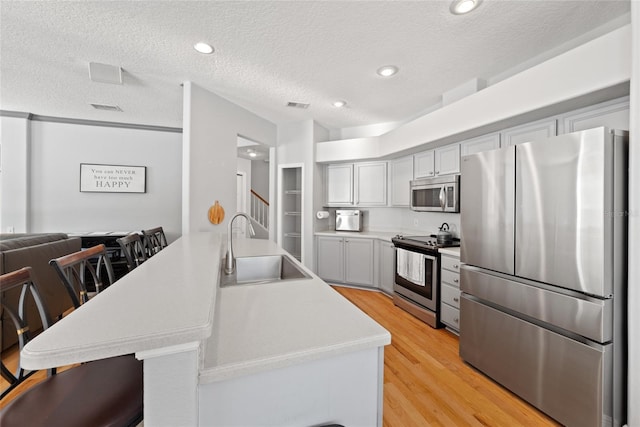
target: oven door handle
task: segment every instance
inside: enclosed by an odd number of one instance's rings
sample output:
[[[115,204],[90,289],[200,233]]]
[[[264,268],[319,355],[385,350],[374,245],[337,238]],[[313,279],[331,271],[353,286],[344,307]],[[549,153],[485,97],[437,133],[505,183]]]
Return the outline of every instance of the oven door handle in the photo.
[[[446,204],[446,187],[444,186],[442,186],[440,190],[439,197],[440,206],[443,212],[444,210],[445,212]]]
[[[425,274],[425,283],[426,281],[426,262],[427,260],[431,261],[431,267],[432,293],[435,301],[437,298],[437,288],[439,269],[439,265],[438,256],[424,255],[424,259],[425,263],[424,262]]]

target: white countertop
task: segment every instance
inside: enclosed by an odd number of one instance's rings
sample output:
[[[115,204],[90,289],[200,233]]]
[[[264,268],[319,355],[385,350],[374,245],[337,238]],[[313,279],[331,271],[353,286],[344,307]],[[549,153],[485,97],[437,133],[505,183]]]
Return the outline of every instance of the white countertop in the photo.
[[[26,369],[39,369],[168,347],[193,342],[201,342],[202,356],[199,382],[204,383],[368,348],[380,347],[390,343],[391,337],[387,331],[307,269],[310,279],[291,280],[264,284],[218,288],[218,272],[222,256],[220,237],[214,233],[198,233],[182,237],[30,342],[22,351],[22,360]],[[272,241],[256,239],[234,239],[234,251],[237,256],[276,254],[285,252]]]
[[[197,233],[184,236],[173,243],[112,285],[28,343],[21,353],[22,364],[28,369],[40,369],[82,362],[204,340],[211,334],[221,252],[221,239],[217,233]]]
[[[419,233],[415,231],[405,232],[373,231],[374,230],[358,232],[347,232],[341,231],[337,232],[334,230],[328,230],[324,231],[318,231],[314,233],[317,236],[340,237],[365,238],[374,239],[379,239],[391,242],[391,239],[399,234],[402,234],[406,236],[416,235]],[[438,251],[442,254],[456,257],[460,257],[460,247],[450,247],[448,248],[439,248]]]
[[[438,251],[442,254],[456,257],[460,258],[460,247],[448,247],[446,248],[439,248]]]
[[[390,242],[392,238],[399,234],[398,232],[384,231],[379,231],[371,230],[358,232],[350,231],[344,231],[326,230],[324,231],[316,231],[314,234],[317,236],[342,237],[363,238],[375,239],[379,239],[384,240]]]
[[[287,366],[292,364],[372,347],[380,347],[390,343],[391,337],[388,332],[311,272],[305,268],[311,278],[256,285],[241,285],[221,288],[218,297],[213,333],[205,345],[204,359],[199,382],[205,383],[241,375]],[[236,255],[245,256],[280,253],[285,252],[272,242],[265,240],[240,240],[233,245]]]

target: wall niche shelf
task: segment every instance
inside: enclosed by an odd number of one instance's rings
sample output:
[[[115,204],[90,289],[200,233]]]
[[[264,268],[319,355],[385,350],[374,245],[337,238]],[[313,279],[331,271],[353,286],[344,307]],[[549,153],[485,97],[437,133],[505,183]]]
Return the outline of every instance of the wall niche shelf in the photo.
[[[301,261],[302,243],[303,238],[302,234],[303,226],[303,200],[304,196],[302,191],[303,185],[303,164],[296,164],[294,165],[280,165],[278,179],[279,192],[278,217],[278,243],[288,252]]]

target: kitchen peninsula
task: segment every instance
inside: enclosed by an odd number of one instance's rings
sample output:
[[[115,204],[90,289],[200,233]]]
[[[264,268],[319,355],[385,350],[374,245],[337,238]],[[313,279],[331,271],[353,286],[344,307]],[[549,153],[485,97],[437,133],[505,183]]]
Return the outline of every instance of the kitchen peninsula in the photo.
[[[182,237],[29,343],[22,352],[24,368],[39,369],[133,353],[144,362],[145,425],[315,425],[334,423],[350,425],[382,425],[383,347],[390,343],[390,334],[307,269],[308,278],[262,284],[219,287],[219,271],[224,249],[221,236],[216,233],[192,233]],[[236,257],[286,253],[269,240],[246,240],[234,242]]]

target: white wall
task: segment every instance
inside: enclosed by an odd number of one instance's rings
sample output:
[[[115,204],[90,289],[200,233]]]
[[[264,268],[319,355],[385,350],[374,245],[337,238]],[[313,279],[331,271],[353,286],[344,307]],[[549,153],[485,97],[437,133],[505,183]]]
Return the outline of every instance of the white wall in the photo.
[[[246,204],[245,208],[247,213],[249,213],[251,205],[250,196],[251,185],[253,173],[252,168],[252,161],[242,158],[237,158],[237,172],[244,173],[245,177],[246,192],[245,197]]]
[[[269,162],[265,162],[264,160],[251,160],[251,169],[252,173],[251,178],[251,188],[255,191],[262,197],[265,199],[269,199],[269,187],[270,183],[269,168]]]
[[[170,241],[180,235],[180,163],[175,161],[180,155],[181,137],[179,133],[118,127],[30,120],[26,118],[2,117],[2,182],[1,231],[29,232],[124,231],[163,226]],[[80,193],[79,188],[79,163],[92,163],[147,166],[147,192],[140,194],[108,193]]]
[[[237,136],[242,136],[274,147],[276,143],[276,125],[202,88],[191,82],[184,82],[182,181],[182,233],[194,231],[211,231],[226,232],[226,226],[236,207]],[[209,208],[217,199],[226,212],[224,221],[219,225],[214,225],[209,222],[207,213]]]
[[[29,134],[30,130],[29,125],[30,121],[26,117],[0,117],[0,233],[23,233],[28,231],[29,189],[29,159],[30,143]]]
[[[640,2],[635,1],[631,3],[632,25],[632,46],[631,50],[632,62],[632,69],[630,95],[630,140],[629,195],[629,218],[628,289],[628,331],[629,335],[628,356],[628,418],[627,422],[630,427],[640,426],[640,408],[638,404],[640,400],[640,309],[640,265],[638,261],[640,257]]]
[[[181,191],[181,134],[173,132],[38,121],[31,121],[30,184],[29,232],[71,231],[135,231],[158,226],[162,226],[170,241],[180,236],[181,213],[180,209]],[[91,193],[79,191],[80,163],[87,163],[142,166],[146,166],[146,193]]]

